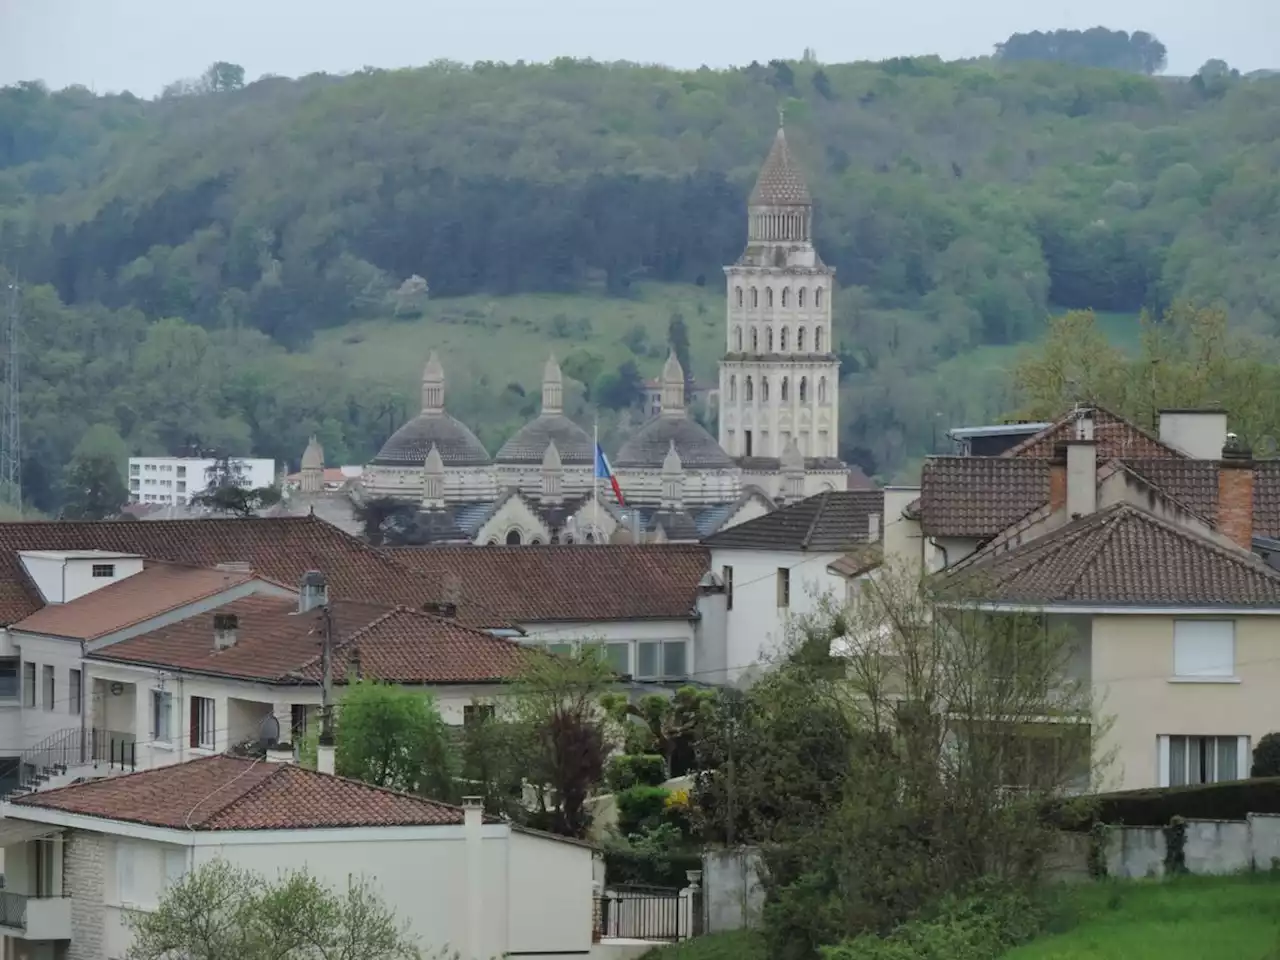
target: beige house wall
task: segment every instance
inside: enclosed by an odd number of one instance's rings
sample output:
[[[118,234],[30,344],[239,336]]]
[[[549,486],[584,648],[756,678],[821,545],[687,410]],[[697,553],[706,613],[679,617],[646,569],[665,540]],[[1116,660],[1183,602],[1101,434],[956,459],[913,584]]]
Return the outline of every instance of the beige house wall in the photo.
[[[1235,620],[1235,678],[1209,681],[1180,681],[1173,678],[1174,615],[1100,616],[1092,618],[1092,677],[1096,711],[1110,727],[1103,731],[1099,755],[1114,754],[1110,764],[1103,772],[1103,789],[1133,789],[1159,786],[1159,737],[1165,735],[1248,736],[1251,748],[1263,734],[1280,728],[1277,700],[1280,696],[1280,617],[1254,616],[1200,618]]]

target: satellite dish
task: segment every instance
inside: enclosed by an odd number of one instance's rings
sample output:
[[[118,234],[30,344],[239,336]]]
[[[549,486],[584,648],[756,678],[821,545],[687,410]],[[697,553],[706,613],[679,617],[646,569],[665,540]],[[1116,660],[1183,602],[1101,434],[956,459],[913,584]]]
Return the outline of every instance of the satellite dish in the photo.
[[[258,745],[264,751],[276,745],[279,741],[280,727],[279,721],[272,715],[268,715],[260,722],[258,736]]]

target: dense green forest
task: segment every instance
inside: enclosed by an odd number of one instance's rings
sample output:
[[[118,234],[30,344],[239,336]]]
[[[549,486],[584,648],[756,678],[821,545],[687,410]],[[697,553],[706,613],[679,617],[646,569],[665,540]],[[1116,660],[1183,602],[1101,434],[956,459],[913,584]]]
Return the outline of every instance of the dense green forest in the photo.
[[[333,343],[359,343],[369,325],[402,324],[416,351],[448,323],[483,330],[490,353],[515,328],[567,356],[579,408],[658,368],[667,318],[630,328],[601,320],[603,302],[675,302],[692,332],[694,372],[712,375],[721,267],[739,254],[745,235],[744,201],[783,106],[791,145],[810,173],[822,256],[838,270],[838,343],[843,357],[842,454],[871,472],[889,476],[935,445],[944,427],[1008,410],[1012,345],[1040,337],[1050,314],[1090,307],[1121,318],[1187,298],[1225,306],[1233,323],[1269,348],[1280,327],[1280,81],[1217,71],[1185,80],[1008,59],[959,64],[919,58],[839,65],[802,60],[696,72],[565,60],[543,65],[437,63],[421,69],[243,82],[224,64],[209,83],[180,85],[155,101],[24,84],[0,90],[0,263],[22,278],[25,488],[35,507],[57,509],[65,469],[90,425],[115,431],[122,449],[179,451],[192,443],[296,461],[309,433],[318,431],[333,461],[367,458],[414,401],[413,377],[345,362]],[[475,381],[449,405],[492,443],[536,408],[537,363],[524,378]],[[538,320],[526,308],[532,295],[580,298],[580,306]]]

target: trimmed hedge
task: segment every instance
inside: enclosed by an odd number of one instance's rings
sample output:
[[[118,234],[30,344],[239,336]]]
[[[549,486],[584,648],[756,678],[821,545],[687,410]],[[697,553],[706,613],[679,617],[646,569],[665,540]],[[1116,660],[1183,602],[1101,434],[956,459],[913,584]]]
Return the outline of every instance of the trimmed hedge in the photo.
[[[1088,830],[1094,823],[1165,827],[1177,817],[1187,820],[1245,820],[1248,814],[1280,814],[1280,776],[1219,783],[1127,791],[1074,799],[1053,806],[1046,811],[1048,819],[1064,829],[1080,831]]]
[[[666,781],[666,772],[663,756],[650,754],[624,754],[611,758],[607,765],[605,775],[606,782],[612,791],[616,793],[638,786],[659,786]]]
[[[653,786],[634,786],[614,794],[617,811],[617,820],[618,830],[624,837],[652,830],[663,822],[668,797],[671,793],[666,788]]]
[[[649,854],[616,847],[606,847],[603,855],[608,883],[612,885],[639,885],[681,889],[688,886],[687,871],[702,869],[701,856],[696,853],[681,853]]]

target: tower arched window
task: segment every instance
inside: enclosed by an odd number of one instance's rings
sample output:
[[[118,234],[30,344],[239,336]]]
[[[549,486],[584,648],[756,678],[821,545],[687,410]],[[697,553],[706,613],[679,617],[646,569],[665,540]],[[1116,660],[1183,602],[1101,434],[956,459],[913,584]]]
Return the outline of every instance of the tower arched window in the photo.
[[[823,350],[823,328],[820,326],[816,326],[814,332],[815,348],[815,352],[821,353]]]
[[[734,350],[741,353],[743,340],[742,337],[742,329],[740,325],[734,327]]]
[[[789,328],[783,325],[780,335],[780,350],[785,353],[788,349],[789,333]]]
[[[507,533],[505,540],[507,545],[520,545],[522,541],[521,535],[519,530],[513,529]]]
[[[822,307],[823,293],[823,288],[817,287],[814,293],[815,307],[820,308]]]
[[[805,352],[805,327],[800,327],[797,334],[797,352]]]
[[[797,306],[804,309],[806,296],[806,290],[804,287],[800,287],[797,292]]]
[[[729,397],[730,401],[736,401],[737,395],[737,386],[736,375],[731,375],[729,382]]]
[[[759,338],[757,329],[753,328],[751,331],[751,349],[753,353],[758,352],[759,346]]]
[[[780,396],[782,401],[785,402],[789,399],[789,378],[785,376],[781,379],[780,390]]]
[[[746,401],[753,401],[753,382],[751,377],[747,376],[744,381],[744,397]]]
[[[774,304],[774,294],[772,286],[766,288],[766,307],[772,308]]]
[[[772,327],[769,325],[766,329],[766,348],[767,352],[772,353],[773,351],[774,337]]]
[[[790,296],[790,291],[789,287],[784,287],[781,292],[781,306],[785,308],[789,306]]]
[[[761,400],[764,402],[768,402],[769,398],[769,385],[767,376],[761,376]]]
[[[818,400],[819,404],[826,404],[827,400],[827,381],[825,377],[821,377],[818,382]]]
[[[758,307],[759,301],[758,290],[756,287],[752,287],[750,291],[750,306],[754,308]]]
[[[742,287],[739,285],[736,289],[736,304],[738,307],[742,307],[744,302],[744,292]]]
[[[807,377],[801,377],[799,384],[799,401],[804,404],[807,400]]]

